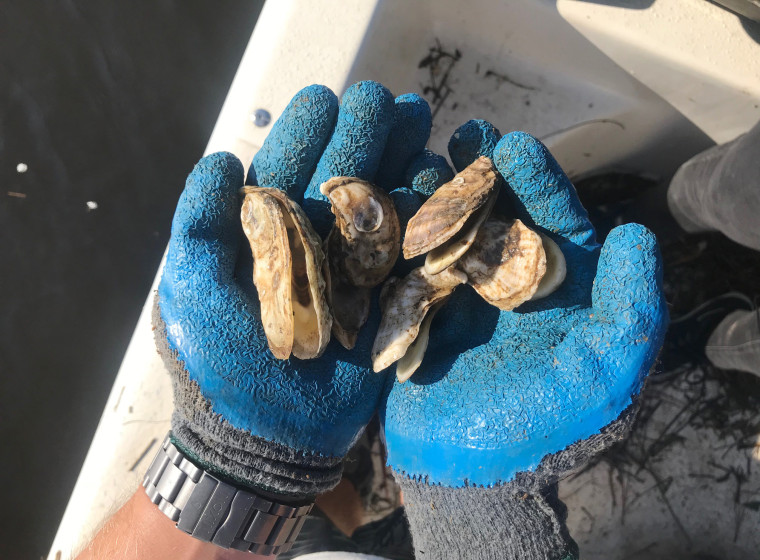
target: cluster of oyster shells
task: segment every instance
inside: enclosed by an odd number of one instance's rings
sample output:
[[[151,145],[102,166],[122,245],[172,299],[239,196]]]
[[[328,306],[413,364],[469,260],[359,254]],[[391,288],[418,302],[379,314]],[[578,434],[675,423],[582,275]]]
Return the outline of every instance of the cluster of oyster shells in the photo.
[[[243,187],[244,200],[241,211],[241,222],[253,254],[253,281],[259,297],[262,323],[272,354],[279,359],[287,359],[292,355],[300,359],[310,359],[322,356],[332,333],[345,348],[351,349],[369,314],[371,290],[387,278],[400,253],[400,225],[392,200],[384,191],[363,180],[349,177],[335,177],[321,185],[320,191],[330,200],[335,223],[324,243],[298,204],[280,190],[263,187]]]
[[[371,290],[385,281],[380,294],[382,317],[372,350],[373,370],[379,372],[397,362],[397,380],[406,381],[421,365],[428,342],[432,319],[458,286],[469,283],[489,304],[508,311],[531,299],[548,296],[564,281],[566,269],[562,252],[550,238],[525,226],[522,222],[492,215],[501,180],[489,158],[482,156],[437,190],[408,222],[403,242],[404,259],[425,255],[424,265],[411,271],[405,278],[389,277],[401,249],[400,223],[391,198],[382,190],[363,180],[338,176],[322,184],[320,190],[329,199],[336,223],[323,243],[299,206],[280,190],[245,186],[241,219],[254,256],[253,280],[260,300],[262,322],[272,354],[279,359],[320,357],[328,344],[331,332],[344,347],[351,350],[369,314]]]

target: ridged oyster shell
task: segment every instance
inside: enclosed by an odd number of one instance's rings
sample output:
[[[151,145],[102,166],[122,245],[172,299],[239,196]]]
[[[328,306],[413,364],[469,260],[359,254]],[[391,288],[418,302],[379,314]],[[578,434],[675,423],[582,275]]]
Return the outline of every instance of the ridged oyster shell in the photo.
[[[393,201],[384,191],[366,181],[351,177],[334,177],[322,184],[320,190],[330,200],[335,223],[325,243],[325,250],[329,262],[328,281],[328,298],[333,314],[333,334],[346,349],[352,349],[360,330],[368,318],[371,289],[386,280],[400,253],[400,225]]]
[[[470,248],[480,226],[490,213],[498,193],[498,178],[492,162],[489,158],[482,156],[460,172],[449,182],[439,187],[410,220],[407,226],[403,247],[404,258],[409,259],[421,254],[428,253],[425,264],[426,270],[431,274],[437,274],[455,262]]]
[[[394,204],[388,194],[366,181],[350,177],[334,177],[322,184],[320,190],[330,201],[335,219],[335,224],[327,239],[330,257],[336,268],[347,282],[354,286],[371,288],[380,284],[388,275],[396,262],[400,249],[400,226]]]
[[[547,262],[541,236],[527,227],[519,220],[506,220],[498,218],[491,218],[482,225],[470,250],[462,256],[457,265],[467,276],[470,284],[486,301],[502,310],[509,311],[532,298],[547,270]]]
[[[262,322],[270,350],[277,359],[288,359],[291,354],[300,359],[318,358],[324,351],[330,339],[332,317],[324,294],[325,282],[323,275],[324,254],[321,248],[321,241],[300,207],[279,189],[256,187],[243,187],[245,197],[241,211],[242,226],[250,244],[254,259],[253,280],[259,296]]]
[[[429,275],[423,267],[415,269],[402,279],[390,278],[384,285],[380,295],[380,302],[382,317],[372,350],[373,371],[379,372],[404,357],[410,347],[417,337],[427,314],[433,306],[449,297],[455,288],[467,281],[466,275],[452,267],[436,275]]]
[[[325,273],[327,299],[333,316],[332,333],[344,348],[350,350],[355,346],[356,340],[361,329],[368,319],[371,300],[371,288],[357,287],[346,283],[329,258],[329,248],[326,243],[325,248],[327,259],[326,263],[329,268]]]

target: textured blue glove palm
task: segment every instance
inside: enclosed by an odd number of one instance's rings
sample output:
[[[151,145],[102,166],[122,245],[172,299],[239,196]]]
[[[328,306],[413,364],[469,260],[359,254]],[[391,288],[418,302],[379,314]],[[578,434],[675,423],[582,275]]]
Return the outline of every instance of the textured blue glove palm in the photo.
[[[456,132],[449,147],[453,162],[459,170],[481,155],[490,156],[507,184],[495,210],[545,232],[558,243],[567,261],[567,279],[550,297],[526,303],[512,312],[502,312],[484,302],[471,288],[459,288],[434,320],[424,363],[409,383],[394,385],[387,400],[385,427],[390,463],[394,470],[421,481],[452,487],[472,485],[489,486],[513,481],[518,473],[536,471],[542,460],[599,433],[631,406],[661,346],[668,321],[662,286],[662,263],[655,237],[641,225],[629,224],[613,229],[602,248],[595,240],[595,232],[569,180],[546,148],[532,136],[518,132],[499,138],[499,132],[483,121],[470,121]],[[544,484],[555,481],[579,462],[561,460],[542,473]]]
[[[201,160],[190,175],[176,211],[165,267],[158,291],[158,311],[154,314],[158,345],[174,375],[176,410],[172,425],[175,442],[202,463],[246,483],[280,492],[318,494],[338,482],[339,463],[377,408],[387,377],[371,371],[370,352],[378,319],[373,314],[352,351],[346,351],[334,340],[320,360],[276,360],[270,353],[260,319],[258,299],[252,283],[250,251],[241,233],[239,189],[244,183],[242,164],[232,154],[216,153]],[[331,219],[330,207],[318,190],[320,183],[337,175],[355,176],[387,186],[401,184],[406,163],[426,145],[432,120],[427,102],[412,94],[393,99],[387,89],[374,82],[361,82],[348,89],[340,105],[331,90],[321,86],[309,86],[296,95],[276,124],[252,163],[247,182],[281,189],[303,205],[313,223],[325,234]]]

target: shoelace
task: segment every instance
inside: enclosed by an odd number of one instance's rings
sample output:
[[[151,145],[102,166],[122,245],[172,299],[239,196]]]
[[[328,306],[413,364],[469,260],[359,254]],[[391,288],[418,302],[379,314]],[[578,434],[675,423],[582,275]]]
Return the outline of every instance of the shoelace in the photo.
[[[728,292],[705,301],[687,313],[671,321],[669,325],[674,326],[689,320],[703,312],[715,303],[723,300],[738,299],[746,303],[748,310],[753,310],[760,311],[757,304],[760,300],[757,296],[753,299],[740,292]],[[758,313],[758,324],[760,327],[760,313]]]

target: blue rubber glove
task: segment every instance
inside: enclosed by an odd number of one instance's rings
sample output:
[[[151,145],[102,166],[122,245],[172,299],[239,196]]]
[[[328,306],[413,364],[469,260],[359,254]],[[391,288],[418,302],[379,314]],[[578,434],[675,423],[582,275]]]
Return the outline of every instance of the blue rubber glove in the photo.
[[[448,148],[458,170],[482,155],[491,156],[506,185],[494,211],[518,219],[550,236],[560,247],[567,262],[567,277],[556,293],[505,312],[489,305],[470,288],[461,286],[433,320],[428,347],[421,367],[406,384],[394,383],[388,397],[384,420],[389,462],[403,488],[416,548],[430,558],[572,558],[578,553],[564,526],[564,513],[553,486],[559,479],[584,466],[591,457],[627,433],[635,412],[637,396],[662,344],[669,317],[662,289],[662,262],[655,236],[639,224],[628,224],[615,228],[601,246],[571,183],[544,145],[527,133],[517,132],[503,136],[485,121],[471,121],[456,131]]]
[[[175,406],[171,432],[176,445],[208,469],[252,487],[295,496],[314,495],[327,490],[339,482],[341,461],[377,408],[387,377],[371,372],[370,352],[379,317],[374,312],[352,351],[345,350],[333,339],[321,359],[277,361],[270,353],[260,319],[258,298],[252,283],[250,250],[242,235],[240,214],[243,167],[232,154],[216,153],[202,159],[190,175],[175,214],[166,263],[160,283],[154,317],[157,345],[174,377]],[[361,82],[348,89],[339,108],[336,96],[324,86],[309,86],[295,95],[254,159],[247,180],[251,184],[282,189],[302,206],[326,234],[333,216],[318,189],[320,183],[339,174],[379,182],[388,188],[402,183],[407,162],[423,149],[432,127],[429,105],[416,95],[406,95],[394,100],[387,88],[373,82]]]
[[[471,157],[458,160],[460,169],[481,154],[492,157],[510,194],[496,211],[520,219],[528,225],[549,235],[561,247],[567,263],[567,279],[550,297],[525,303],[514,311],[502,312],[486,303],[471,288],[459,288],[435,318],[423,365],[408,384],[395,384],[388,398],[385,427],[390,463],[397,471],[453,487],[475,484],[488,486],[512,480],[518,472],[535,470],[542,459],[600,431],[631,405],[661,346],[667,323],[667,310],[662,291],[662,262],[654,235],[638,224],[629,224],[613,229],[602,248],[572,185],[546,148],[529,134],[517,132],[502,137],[498,144],[477,137],[453,139],[457,152],[468,151]]]

